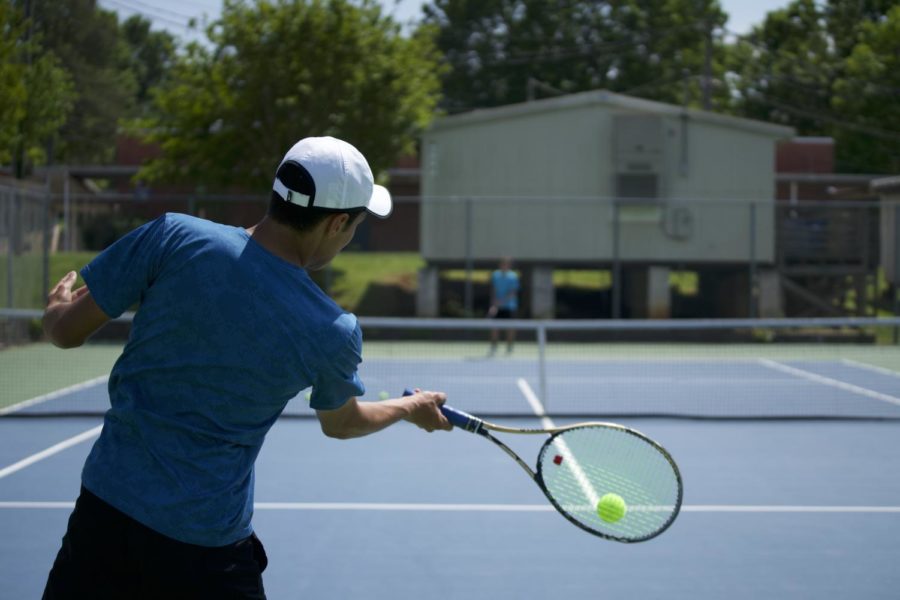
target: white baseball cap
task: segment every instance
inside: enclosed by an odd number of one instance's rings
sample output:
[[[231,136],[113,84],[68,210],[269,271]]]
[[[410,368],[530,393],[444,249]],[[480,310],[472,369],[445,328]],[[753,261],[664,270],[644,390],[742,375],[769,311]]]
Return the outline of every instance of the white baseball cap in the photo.
[[[286,201],[302,207],[313,207],[331,210],[348,210],[363,208],[378,217],[387,218],[392,210],[392,201],[389,191],[382,186],[375,185],[371,169],[362,154],[351,144],[332,137],[309,137],[299,141],[287,152],[279,165],[273,185],[273,192]]]

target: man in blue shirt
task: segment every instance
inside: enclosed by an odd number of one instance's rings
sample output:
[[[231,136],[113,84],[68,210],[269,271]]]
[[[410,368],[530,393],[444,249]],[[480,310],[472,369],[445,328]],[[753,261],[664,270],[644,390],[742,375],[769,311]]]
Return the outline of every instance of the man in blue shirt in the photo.
[[[71,271],[52,289],[44,317],[44,329],[56,346],[77,347],[104,323],[139,302],[130,337],[108,380],[111,406],[82,472],[82,489],[44,593],[45,598],[265,598],[261,575],[266,563],[264,550],[252,530],[254,463],[265,436],[289,400],[308,387],[314,388],[310,402],[326,435],[339,438],[363,436],[405,419],[428,431],[452,428],[440,411],[446,395],[432,391],[380,402],[358,402],[365,390],[357,374],[363,341],[356,317],[343,311],[311,280],[307,272],[324,267],[347,245],[367,212],[383,218],[392,211],[388,191],[375,184],[366,160],[351,144],[332,138],[305,138],[288,151],[277,170],[267,215],[250,229],[220,225],[185,215],[167,214],[123,237],[80,271],[87,285],[73,291],[76,274]]]
[[[499,268],[491,274],[491,306],[489,310],[489,316],[496,319],[511,319],[515,318],[518,307],[519,278],[515,271],[511,270],[512,264],[511,258],[503,258],[499,264]],[[506,330],[507,354],[512,352],[515,334],[515,330],[510,328]],[[495,354],[499,337],[499,330],[495,329],[491,331],[491,340],[490,355]]]

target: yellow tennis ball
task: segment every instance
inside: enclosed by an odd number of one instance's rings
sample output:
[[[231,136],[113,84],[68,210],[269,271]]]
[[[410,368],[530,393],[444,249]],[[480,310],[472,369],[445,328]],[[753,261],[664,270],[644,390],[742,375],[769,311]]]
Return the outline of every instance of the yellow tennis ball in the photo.
[[[385,400],[389,399],[390,395],[387,391],[381,391],[379,394],[379,399],[381,400]]]
[[[308,402],[312,401],[311,400],[312,392],[306,392],[305,396],[305,400]]]
[[[597,512],[599,517],[604,521],[610,523],[615,523],[624,517],[627,511],[627,506],[623,498],[617,494],[611,493],[607,493],[598,500],[597,507]]]

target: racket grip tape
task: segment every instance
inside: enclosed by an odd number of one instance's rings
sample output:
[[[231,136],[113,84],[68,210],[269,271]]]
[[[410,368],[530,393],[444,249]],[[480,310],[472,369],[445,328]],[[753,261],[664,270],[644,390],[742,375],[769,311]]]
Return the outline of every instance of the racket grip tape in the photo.
[[[444,405],[439,408],[443,414],[452,425],[473,433],[480,433],[483,424],[483,420],[467,413],[451,407]],[[409,389],[404,389],[403,396],[413,395],[415,393]]]

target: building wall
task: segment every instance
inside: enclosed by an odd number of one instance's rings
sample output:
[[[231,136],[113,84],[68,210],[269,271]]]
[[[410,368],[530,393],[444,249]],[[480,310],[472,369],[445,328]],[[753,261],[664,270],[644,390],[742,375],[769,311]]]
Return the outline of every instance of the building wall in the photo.
[[[607,262],[615,259],[613,198],[616,194],[614,148],[615,116],[627,111],[595,104],[548,109],[543,112],[501,114],[495,119],[461,120],[439,124],[424,136],[422,172],[423,196],[420,242],[424,258],[446,262],[469,256],[479,262],[510,254],[520,260],[555,262]],[[622,202],[619,214],[619,259],[638,262],[740,262],[750,260],[750,200],[761,202],[755,208],[755,260],[774,261],[774,135],[719,123],[668,115],[662,118],[662,159],[659,166],[659,202]],[[710,200],[729,204],[716,206]]]
[[[470,126],[449,127],[426,133],[423,146],[423,195],[429,197],[466,196],[512,196],[519,197],[610,196],[611,192],[608,166],[610,161],[610,115],[591,106],[565,110],[550,110],[539,115],[516,115],[489,121],[480,121]]]

